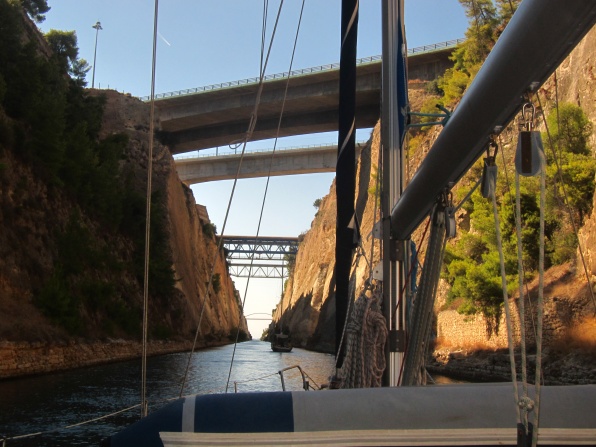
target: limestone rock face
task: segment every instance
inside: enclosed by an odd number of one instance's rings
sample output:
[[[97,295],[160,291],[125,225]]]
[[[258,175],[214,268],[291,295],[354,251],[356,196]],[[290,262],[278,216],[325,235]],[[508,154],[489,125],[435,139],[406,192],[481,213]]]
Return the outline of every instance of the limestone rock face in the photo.
[[[294,345],[324,352],[333,352],[335,345],[335,295],[334,290],[336,199],[335,181],[331,186],[329,194],[323,200],[309,230],[300,244],[293,273],[287,283],[282,300],[275,310],[273,318],[275,325],[289,331]],[[366,250],[366,255],[370,262],[371,233],[375,212],[376,167],[380,140],[378,124],[368,143],[363,147],[357,167],[357,179],[356,212],[360,221],[363,245]],[[368,267],[365,258],[360,255],[358,264],[354,269],[356,273],[356,294],[361,288],[364,280],[368,274]],[[378,243],[376,243],[374,258],[378,261]]]
[[[175,332],[185,337],[194,336],[204,303],[205,308],[201,323],[200,340],[215,341],[225,340],[239,328],[248,334],[246,321],[241,312],[236,290],[227,270],[226,261],[222,251],[217,252],[217,242],[214,236],[202,229],[210,224],[207,213],[196,205],[192,192],[178,177],[172,155],[166,147],[155,141],[153,151],[153,192],[159,191],[167,209],[167,230],[173,269],[175,273],[177,294],[165,308],[155,307],[156,320],[170,328],[176,328]],[[105,135],[124,131],[129,137],[129,147],[128,160],[135,160],[135,176],[137,181],[145,185],[148,148],[149,106],[135,98],[109,91],[100,93],[108,95],[102,131]],[[219,277],[219,290],[207,296],[207,285],[213,264],[214,274]]]
[[[288,281],[282,300],[274,312],[274,324],[290,331],[295,345],[327,352],[333,352],[335,327],[334,264],[335,222],[336,203],[335,184],[331,185],[329,194],[323,199],[318,213],[300,245],[293,273]],[[592,29],[557,70],[557,89],[552,76],[540,91],[541,96],[554,104],[556,90],[560,101],[570,102],[580,105],[595,125],[591,144],[596,147],[596,29]],[[375,191],[376,168],[379,146],[379,126],[377,125],[369,143],[363,152],[358,164],[357,208],[362,224],[363,243],[369,257],[371,241],[368,237],[375,219],[374,214],[374,197],[369,191]],[[593,212],[581,230],[579,235],[592,279],[592,287],[596,282],[596,213]],[[430,130],[428,138],[422,141],[417,152],[412,153],[406,177],[410,178],[440,132],[440,128],[436,127]],[[414,111],[424,102],[424,85],[416,81],[410,81],[411,97]],[[363,259],[357,268],[357,279],[356,294],[368,275],[366,264]],[[449,319],[445,314],[441,320],[445,324],[466,326],[467,320],[460,317]],[[469,225],[469,217],[463,211],[457,216],[459,225]],[[570,295],[569,300],[583,302],[580,314],[585,314],[585,297],[577,298]],[[442,297],[446,295],[447,285],[442,282],[440,289]],[[420,229],[413,236],[414,241],[420,242]],[[376,244],[373,265],[378,261],[378,248]],[[574,281],[585,284],[585,278],[577,276]],[[424,259],[424,248],[419,252],[420,260]],[[480,339],[484,336],[484,332],[478,331]],[[582,270],[578,261],[578,276]]]
[[[125,236],[105,228],[82,210],[60,189],[49,186],[24,163],[6,149],[1,155],[2,172],[0,178],[0,315],[0,341],[62,342],[72,339],[70,335],[52,323],[35,305],[36,295],[51,275],[57,259],[57,236],[65,231],[72,213],[76,212],[94,240],[122,264],[131,265],[133,257],[133,242]],[[160,327],[177,340],[193,340],[206,293],[212,263],[215,262],[214,274],[219,275],[219,290],[206,300],[198,345],[227,342],[238,327],[248,335],[246,322],[241,312],[234,285],[229,276],[223,253],[218,253],[215,237],[202,229],[209,224],[206,212],[200,214],[191,191],[178,179],[173,159],[167,148],[156,142],[154,147],[153,192],[159,194],[160,205],[166,210],[165,225],[167,244],[176,280],[174,295],[166,299],[148,301],[150,328]],[[130,186],[145,195],[148,146],[149,106],[134,98],[111,91],[94,90],[90,94],[107,96],[100,139],[118,133],[127,134],[129,141],[120,168],[130,174]],[[124,269],[117,276],[100,278],[114,285],[115,293],[137,308],[142,308],[143,286],[130,269]],[[104,317],[83,306],[79,315],[85,326],[85,337],[101,339],[108,337],[126,337],[126,334],[105,332]]]
[[[581,107],[588,117],[593,126],[593,131],[591,141],[593,152],[596,148],[596,29],[592,29],[557,70],[557,84],[552,77],[545,86],[545,92],[552,101],[558,91],[559,101],[572,103]],[[579,238],[590,275],[596,276],[596,214],[594,210],[596,206],[596,201],[591,215],[585,222],[579,233]],[[579,264],[583,260],[578,259]]]

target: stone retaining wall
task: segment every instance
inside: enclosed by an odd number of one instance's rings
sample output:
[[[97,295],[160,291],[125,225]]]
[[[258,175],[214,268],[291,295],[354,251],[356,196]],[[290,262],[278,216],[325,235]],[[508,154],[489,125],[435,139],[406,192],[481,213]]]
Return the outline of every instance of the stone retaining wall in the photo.
[[[466,315],[460,314],[455,310],[446,310],[438,313],[437,318],[437,336],[441,341],[442,344],[459,347],[466,347],[476,345],[481,345],[486,347],[496,349],[508,347],[506,323],[503,315],[500,321],[498,333],[492,333],[490,337],[487,336],[487,329],[486,320],[481,314],[471,315]],[[513,311],[512,324],[515,342],[519,342],[519,317]]]
[[[0,380],[9,378],[54,372],[64,370],[99,364],[126,360],[141,357],[142,349],[141,343],[134,341],[117,340],[106,342],[79,342],[73,341],[59,344],[55,343],[35,342],[16,342],[0,341]],[[151,356],[176,352],[191,351],[193,342],[154,341],[149,343],[148,352]]]
[[[469,316],[460,314],[455,310],[444,310],[437,313],[437,336],[443,345],[455,347],[468,347],[476,345],[492,349],[508,348],[505,312],[501,315],[498,334],[493,333],[490,337],[487,336],[486,319],[480,314]],[[585,313],[586,306],[582,299],[571,299],[564,297],[551,296],[545,299],[543,325],[543,344],[546,346],[564,334],[567,329],[582,318]],[[530,346],[535,344],[534,334],[536,325],[535,302],[531,308],[526,302],[525,328],[526,336],[526,343]],[[518,303],[516,299],[511,299],[510,304],[514,344],[518,345],[520,341],[520,332]]]

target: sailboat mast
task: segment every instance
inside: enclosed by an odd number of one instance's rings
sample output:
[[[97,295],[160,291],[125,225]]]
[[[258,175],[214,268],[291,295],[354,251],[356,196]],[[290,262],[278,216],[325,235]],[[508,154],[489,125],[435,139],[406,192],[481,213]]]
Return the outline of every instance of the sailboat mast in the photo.
[[[352,298],[349,291],[350,273],[355,245],[354,231],[350,228],[350,223],[354,216],[355,188],[355,109],[357,32],[359,4],[358,0],[342,0],[341,37],[339,107],[338,138],[338,155],[336,167],[336,192],[337,204],[335,282],[336,318],[336,367],[340,369],[343,363],[344,351],[341,347],[342,337],[349,303]]]
[[[401,145],[405,132],[407,101],[406,48],[403,21],[403,0],[382,1],[383,32],[381,120],[382,168],[382,192],[381,199],[383,251],[383,312],[389,328],[389,341],[386,345],[385,352],[387,366],[383,378],[383,386],[397,386],[404,355],[405,341],[405,299],[400,304],[399,293],[404,282],[404,262],[406,258],[406,246],[404,241],[396,241],[391,234],[391,210],[401,195],[403,188],[402,168],[403,160]]]

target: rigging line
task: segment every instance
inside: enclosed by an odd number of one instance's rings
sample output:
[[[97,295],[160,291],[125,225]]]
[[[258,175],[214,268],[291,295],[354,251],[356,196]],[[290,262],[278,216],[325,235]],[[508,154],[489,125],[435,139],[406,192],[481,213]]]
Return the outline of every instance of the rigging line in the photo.
[[[480,177],[477,181],[473,187],[462,200],[455,208],[453,211],[453,215],[454,214],[468,201],[471,196],[481,183],[482,181],[482,177]]]
[[[263,6],[261,36],[260,62],[259,68],[261,73],[263,68],[263,57],[265,49],[266,35],[266,30],[268,10],[268,0],[263,0]]]
[[[270,157],[267,177],[255,238],[255,246],[259,237],[266,201],[271,175],[274,157],[281,127],[291,76],[290,74],[286,81],[284,94],[278,122],[277,130],[272,152]],[[305,2],[305,0],[303,0],[298,22],[288,73],[291,73],[299,34],[301,28],[301,24]],[[254,250],[251,255],[248,280],[247,278],[242,304],[242,308],[244,309],[248,291],[255,254]],[[239,322],[230,365],[226,386],[226,392],[229,385],[236,349],[238,341],[240,328],[240,322]]]
[[[265,59],[265,63],[261,66],[259,76],[259,82],[257,88],[257,93],[254,107],[250,119],[248,128],[245,134],[244,138],[232,141],[229,145],[233,149],[237,148],[241,145],[243,145],[238,171],[239,173],[247,143],[251,138],[257,122],[257,113],[261,98],[262,92],[264,86],[265,74],[272,48],[273,43],[277,29],[281,12],[283,6],[284,0],[281,0],[277,15],[268,50],[267,55]]]
[[[142,357],[142,379],[141,402],[142,404],[141,413],[143,417],[148,415],[148,409],[146,397],[147,389],[147,357],[148,311],[149,258],[150,256],[150,227],[152,189],[152,175],[154,132],[155,102],[155,82],[157,43],[158,25],[158,6],[159,0],[155,0],[152,62],[151,85],[151,98],[149,140],[149,144],[147,160],[147,185],[146,208],[145,243],[144,276],[143,303],[143,324]]]
[[[24,439],[33,437],[57,432],[77,427],[101,420],[106,419],[131,410],[137,408],[141,406],[141,404],[135,404],[135,405],[128,407],[106,415],[101,416],[77,423],[65,426],[43,431],[9,437],[0,438],[0,441],[4,442],[14,440]]]
[[[521,209],[520,184],[520,176],[516,169],[515,178],[515,189],[516,197],[515,206],[516,214],[515,218],[517,238],[516,236],[517,248],[518,272],[518,283],[520,300],[519,301],[519,315],[520,337],[521,373],[523,392],[524,399],[528,396],[527,371],[527,358],[526,345],[525,322],[525,299],[523,287],[524,279],[521,272],[523,272],[522,257],[522,248]],[[522,420],[526,433],[528,433],[528,413],[524,410]],[[540,202],[543,200],[541,195]],[[543,243],[541,239],[541,244]]]
[[[533,312],[533,308],[530,298],[528,285],[524,280],[525,291],[525,295],[520,295],[520,299],[526,299],[526,295],[528,298],[528,304],[530,308],[530,315],[532,323],[532,329],[536,340],[536,324],[534,318]],[[505,157],[504,150],[500,150],[503,165],[503,169],[507,188],[507,191],[511,197],[511,184],[508,173],[507,164]],[[521,267],[518,267],[518,274],[525,278],[525,269],[524,264],[522,258]],[[500,148],[504,148],[505,144],[502,139],[500,134],[498,135]],[[513,209],[515,210],[515,206],[513,200],[511,199],[510,202]],[[516,230],[517,233],[517,227]]]
[[[544,153],[540,153],[542,165],[540,180],[540,234],[539,257],[539,284],[537,310],[538,315],[537,320],[536,359],[535,382],[535,409],[534,428],[532,436],[532,447],[537,446],[539,424],[542,370],[541,372],[542,362],[543,328],[544,304],[544,256],[545,214],[545,194],[546,161]]]
[[[203,297],[201,309],[193,343],[192,349],[189,354],[188,360],[182,382],[179,396],[182,397],[188,374],[193,353],[195,349],[206,305],[206,301],[210,297],[209,292],[212,285],[216,262],[217,258],[220,254],[223,243],[223,239],[233,199],[246,149],[247,142],[250,137],[248,130],[243,143],[242,151],[234,180],[223,223],[220,237],[212,260],[210,273],[205,295]],[[283,0],[281,0],[273,31],[264,66],[260,74],[259,86],[256,100],[251,119],[251,127],[256,121],[256,116],[260,102],[260,97],[263,89],[264,75],[279,21],[279,19],[283,5]]]
[[[546,130],[550,148],[557,167],[557,172],[563,193],[564,202],[567,210],[574,234],[575,234],[578,244],[578,248],[590,294],[594,308],[594,316],[596,316],[596,298],[590,282],[590,276],[588,272],[587,264],[584,255],[584,251],[579,237],[577,225],[573,216],[566,189],[559,158],[558,158],[548,124],[545,115],[542,113],[543,120]],[[536,96],[540,107],[542,110],[542,103],[539,95],[536,92]]]
[[[489,191],[492,201],[495,224],[496,237],[500,264],[502,289],[507,329],[507,336],[510,362],[512,382],[514,391],[514,398],[517,421],[521,421],[519,398],[515,360],[512,327],[511,312],[509,307],[509,303],[507,291],[507,284],[504,258],[500,227],[500,221],[498,213],[495,190],[495,185],[491,182]]]
[[[245,137],[244,144],[249,141],[256,126],[258,106],[259,106],[263,88],[264,86],[264,80],[265,74],[272,48],[279,21],[280,16],[283,6],[284,0],[281,0],[278,10],[275,23],[267,53],[264,64],[262,65],[260,73],[260,78],[255,106],[251,115],[249,127]],[[243,148],[243,154],[245,149]]]
[[[396,313],[402,302],[402,298],[410,278],[413,271],[413,267],[419,262],[418,258],[420,251],[416,251],[416,259],[412,263],[405,281],[405,283],[401,290],[398,301],[396,305],[393,310],[392,320],[396,318]],[[420,247],[424,243],[427,233],[432,217],[429,217],[419,244]],[[428,253],[428,246],[427,251]]]

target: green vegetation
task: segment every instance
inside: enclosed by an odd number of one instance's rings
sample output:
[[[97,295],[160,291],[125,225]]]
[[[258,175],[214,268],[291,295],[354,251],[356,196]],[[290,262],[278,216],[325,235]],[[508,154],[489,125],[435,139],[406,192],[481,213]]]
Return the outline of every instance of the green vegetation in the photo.
[[[469,20],[469,27],[465,35],[466,39],[453,53],[451,58],[454,62],[454,67],[447,70],[443,77],[427,86],[427,90],[441,96],[438,100],[434,98],[423,108],[429,113],[436,112],[434,105],[438,102],[441,106],[451,107],[460,99],[464,91],[470,84],[488,55],[519,4],[521,0],[476,0],[459,0],[462,5]]]
[[[84,306],[94,314],[101,317],[104,330],[109,334],[117,327],[129,334],[138,334],[140,309],[132,307],[120,295],[113,284],[102,278],[117,275],[123,268],[106,246],[100,247],[100,241],[94,240],[90,230],[82,223],[81,216],[76,212],[71,215],[65,231],[57,237],[58,247],[56,266],[52,275],[38,293],[37,304],[48,317],[74,335],[81,335],[84,330],[80,316],[81,307]]]
[[[31,19],[39,23],[45,21],[45,14],[51,9],[48,5],[46,0],[13,0],[13,2],[20,1],[21,4],[26,13],[31,17]]]
[[[215,224],[209,222],[202,224],[202,230],[205,235],[210,238],[214,238],[217,233],[217,229]],[[226,256],[227,258],[227,253]]]
[[[547,159],[546,178],[547,185],[545,215],[545,267],[575,259],[577,240],[573,226],[579,227],[592,208],[596,164],[588,141],[593,127],[580,107],[569,104],[561,104],[558,109],[550,111],[547,121],[553,147],[546,132],[542,134]],[[503,299],[492,204],[477,191],[464,206],[470,220],[469,231],[461,230],[456,241],[448,245],[444,261],[444,277],[451,286],[447,304],[457,305],[460,312],[466,314],[482,313],[486,318],[488,335],[498,331]],[[451,108],[458,102],[472,81],[520,2],[515,0],[460,0],[470,21],[465,40],[453,53],[454,67],[448,70],[442,78],[427,85],[426,91],[433,95],[422,107],[422,113],[437,113],[436,105]],[[539,242],[539,184],[537,178],[521,178],[520,195],[523,228],[521,233],[525,279],[532,279],[538,267]],[[510,294],[517,290],[517,236],[515,226],[515,193],[500,175],[497,187],[497,197],[504,248],[505,266]],[[419,146],[428,128],[415,131],[410,143],[410,149]],[[469,185],[454,189],[454,196],[460,201],[469,190]],[[469,177],[475,180],[480,177],[480,168],[477,164],[470,172]],[[499,165],[499,173],[506,168]],[[502,146],[503,151],[512,150]]]
[[[221,288],[221,277],[219,273],[215,273],[213,274],[212,283],[212,287],[215,294],[217,294],[220,292]]]
[[[77,37],[75,32],[51,30],[45,36],[52,53],[50,58],[37,48],[37,43],[26,39],[22,10],[39,23],[49,9],[46,0],[0,0],[0,153],[9,149],[19,159],[31,167],[36,175],[47,183],[49,195],[64,194],[75,204],[66,229],[54,228],[54,270],[49,274],[41,272],[40,277],[48,276],[38,290],[36,303],[50,318],[73,334],[84,334],[86,329],[81,321],[81,315],[87,314],[108,332],[120,329],[130,334],[138,331],[139,311],[128,287],[121,283],[114,285],[114,278],[133,277],[142,285],[144,272],[145,219],[146,211],[143,182],[139,182],[132,168],[123,163],[128,140],[125,135],[112,135],[103,139],[99,138],[105,98],[89,96],[85,90],[85,76],[89,68],[86,61],[78,58]],[[165,199],[160,191],[152,194],[150,285],[151,295],[163,304],[173,295],[175,282],[168,242]],[[118,261],[106,241],[117,234],[125,234],[132,242],[132,262]]]
[[[594,176],[596,172],[596,162],[592,156],[588,141],[591,130],[591,124],[579,107],[564,103],[559,110],[560,128],[557,124],[557,111],[552,111],[547,120],[555,146],[551,152],[547,149],[547,186],[545,216],[545,267],[571,261],[575,256],[577,245],[573,222],[577,228],[592,210],[592,200],[594,193]],[[448,246],[445,258],[445,277],[451,286],[449,301],[462,298],[458,311],[468,314],[482,313],[488,321],[487,332],[497,331],[502,303],[501,281],[492,207],[491,203],[476,191],[465,206],[470,216],[470,232],[464,232],[455,244]],[[538,266],[539,242],[539,187],[537,178],[521,178],[520,199],[523,225],[521,237],[522,241],[524,270],[528,280],[534,275]],[[517,237],[515,227],[515,193],[509,190],[502,175],[497,188],[497,199],[499,203],[506,270],[511,294],[517,287]],[[556,153],[561,172],[560,176],[554,154]],[[543,140],[548,143],[548,137],[544,133]],[[564,182],[565,195],[560,177]],[[565,203],[566,196],[570,206]]]
[[[283,258],[284,261],[288,272],[288,276],[291,277],[296,264],[296,254],[285,254]]]

